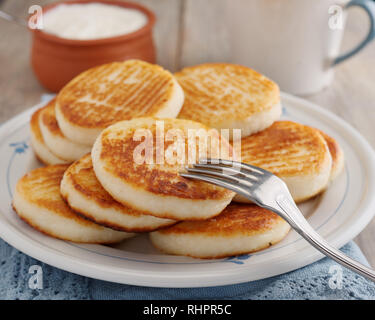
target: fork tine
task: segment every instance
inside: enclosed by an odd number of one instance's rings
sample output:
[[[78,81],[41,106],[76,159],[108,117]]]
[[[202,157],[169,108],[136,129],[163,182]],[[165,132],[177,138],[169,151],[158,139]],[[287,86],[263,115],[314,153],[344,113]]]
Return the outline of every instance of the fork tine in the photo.
[[[185,178],[190,178],[199,180],[213,184],[230,190],[242,195],[246,197],[249,197],[250,195],[247,191],[238,184],[234,185],[233,183],[229,182],[223,178],[216,177],[212,177],[205,175],[201,174],[187,173],[182,173],[181,171],[180,175]]]
[[[208,163],[218,165],[235,166],[241,167],[240,166],[240,164],[241,163],[230,160],[215,158],[203,158],[199,159],[198,163],[203,164]]]
[[[253,174],[257,174],[261,175],[266,174],[273,174],[268,171],[256,166],[239,162],[230,160],[223,159],[209,158],[204,158],[199,160],[199,164],[203,164],[207,163],[219,165],[232,166],[239,168],[241,168],[250,172]]]
[[[252,173],[247,172],[243,172],[240,168],[234,168],[226,166],[215,165],[211,164],[201,164],[197,163],[199,164],[193,164],[193,167],[196,168],[200,169],[204,169],[211,172],[215,170],[218,171],[218,170],[222,170],[223,174],[224,172],[226,173],[230,176],[234,176],[234,175],[242,177],[249,180],[258,181],[259,179],[257,176]]]
[[[204,169],[194,168],[187,167],[186,169],[188,173],[195,173],[225,179],[233,183],[239,184],[241,183],[247,186],[248,187],[252,187],[254,184],[244,179],[240,179],[232,175],[225,174],[221,172],[213,170],[208,170]]]

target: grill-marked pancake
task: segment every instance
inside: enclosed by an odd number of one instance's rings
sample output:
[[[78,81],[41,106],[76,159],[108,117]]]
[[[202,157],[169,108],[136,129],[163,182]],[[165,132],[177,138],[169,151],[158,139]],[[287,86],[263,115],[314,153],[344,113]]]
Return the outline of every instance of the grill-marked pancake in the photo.
[[[331,171],[332,159],[326,142],[318,130],[304,125],[289,121],[277,121],[272,126],[261,132],[241,140],[241,161],[250,164],[260,167],[269,171],[281,178],[286,183],[293,198],[297,203],[308,199],[316,195],[325,189],[328,184]],[[248,202],[250,201],[239,195],[236,195],[234,201]]]
[[[219,214],[232,200],[234,193],[230,191],[210,184],[181,177],[178,172],[184,171],[187,164],[197,160],[199,153],[189,161],[189,152],[185,149],[194,150],[193,145],[187,146],[188,139],[182,140],[181,146],[185,153],[181,158],[173,158],[172,150],[177,145],[171,138],[173,133],[179,132],[180,137],[188,135],[188,129],[192,137],[199,129],[203,137],[208,137],[213,146],[222,143],[224,148],[223,158],[229,158],[232,150],[227,140],[221,137],[215,129],[211,129],[199,123],[187,120],[173,119],[138,118],[128,121],[119,122],[103,130],[93,146],[92,153],[92,158],[95,174],[102,185],[115,199],[123,204],[154,216],[178,220],[191,219],[204,219]],[[143,147],[152,144],[153,150],[148,153],[150,161],[145,161]],[[148,142],[142,137],[137,142],[133,139],[136,132],[143,134],[148,133]],[[201,153],[201,157],[206,156],[218,157],[217,148],[213,148],[213,153]],[[158,154],[165,155],[165,162],[157,161],[155,149],[159,149]],[[164,134],[166,139],[158,139],[159,143],[156,142],[156,135]],[[164,129],[157,130],[157,123],[163,123]],[[159,144],[164,140],[164,146]],[[194,138],[188,141],[195,142]]]
[[[260,74],[249,68],[239,65],[220,63],[209,63],[185,68],[175,74],[178,81],[182,87],[185,93],[185,99],[184,104],[178,117],[185,119],[195,120],[217,129],[241,129],[242,137],[245,137],[268,127],[281,116],[281,108],[279,90],[277,84]]]
[[[171,73],[159,66],[138,60],[128,60],[124,62],[115,62],[90,69],[77,76],[64,87],[57,96],[56,115],[61,130],[67,138],[78,143],[92,145],[101,130],[114,123],[121,120],[128,120],[136,117],[147,116],[176,118],[183,104],[184,96],[183,91]]]
[[[32,227],[44,233],[53,237],[69,241],[88,243],[113,243],[118,242],[133,235],[129,233],[121,232],[100,226],[77,215],[64,201],[60,195],[60,183],[67,165],[54,165],[33,170],[18,181],[13,198],[13,207],[20,217]]]
[[[42,107],[33,113],[30,122],[31,144],[36,155],[38,159],[46,165],[59,164],[67,163],[67,161],[62,159],[55,155],[52,151],[48,149],[43,138],[39,125],[39,119],[41,113],[45,107]]]
[[[244,254],[264,249],[282,240],[287,234],[290,229],[289,224],[273,212],[251,204],[236,204],[232,203],[219,215],[210,219],[199,221],[184,221],[170,227],[161,229],[157,231],[150,233],[150,239],[154,246],[167,254],[192,256],[198,258],[221,258],[229,256]]]
[[[74,163],[65,171],[60,190],[63,197],[72,208],[88,219],[101,225],[122,231],[133,232],[145,232],[152,231],[164,226],[169,226],[177,222],[169,219],[164,219],[142,214],[142,212],[124,206],[112,198],[108,192],[102,186],[96,177],[92,166],[91,155],[89,154]]]
[[[319,130],[319,131],[325,140],[328,146],[332,159],[332,166],[331,170],[330,181],[332,181],[338,177],[343,170],[345,161],[344,153],[339,144],[335,139],[323,132],[323,131]]]
[[[55,115],[55,99],[51,100],[47,106],[43,109],[39,118],[39,124],[46,146],[55,154],[60,158],[65,160],[69,162],[72,162],[80,158],[91,150],[91,147],[83,144],[79,144],[72,141],[66,138],[61,131],[58,125]]]

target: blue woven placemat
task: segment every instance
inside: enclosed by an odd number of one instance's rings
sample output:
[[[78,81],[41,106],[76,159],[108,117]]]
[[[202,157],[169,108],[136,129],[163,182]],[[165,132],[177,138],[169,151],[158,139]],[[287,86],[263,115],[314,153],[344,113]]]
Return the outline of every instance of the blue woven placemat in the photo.
[[[112,283],[88,278],[60,270],[36,260],[22,253],[0,240],[0,299],[375,299],[375,284],[354,273],[339,266],[331,259],[325,258],[301,269],[271,278],[235,285],[201,288],[179,288],[175,289],[163,288],[142,287]],[[341,249],[346,254],[363,263],[368,264],[360,249],[354,242],[350,242]],[[42,277],[36,280],[37,270],[42,270]],[[36,288],[37,284],[42,284],[43,288]]]

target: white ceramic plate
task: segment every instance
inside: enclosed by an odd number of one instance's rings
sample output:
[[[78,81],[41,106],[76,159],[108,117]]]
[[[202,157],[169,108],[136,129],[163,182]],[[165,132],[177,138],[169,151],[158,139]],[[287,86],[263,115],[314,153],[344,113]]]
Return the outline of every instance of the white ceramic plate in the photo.
[[[18,179],[32,169],[40,165],[34,155],[29,143],[29,118],[37,106],[14,118],[0,127],[0,236],[10,244],[26,254],[56,267],[85,276],[110,281],[128,284],[158,287],[194,287],[213,286],[238,283],[265,278],[290,271],[314,262],[323,256],[293,231],[280,243],[268,249],[250,255],[214,260],[203,260],[184,257],[163,255],[151,247],[146,235],[139,236],[112,247],[99,245],[82,245],[54,239],[37,232],[19,219],[11,207],[12,192]],[[312,226],[334,246],[340,247],[353,238],[364,229],[375,213],[375,155],[368,143],[353,128],[333,114],[309,102],[283,93],[282,100],[284,108],[283,117],[319,128],[336,138],[344,149],[346,160],[345,171],[328,189],[324,194],[300,206]]]

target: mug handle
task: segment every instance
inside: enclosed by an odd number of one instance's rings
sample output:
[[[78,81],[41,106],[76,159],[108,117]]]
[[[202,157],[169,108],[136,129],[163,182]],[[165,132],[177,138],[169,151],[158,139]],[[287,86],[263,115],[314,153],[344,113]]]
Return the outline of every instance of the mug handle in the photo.
[[[351,2],[347,4],[346,8],[356,6],[360,7],[365,10],[369,17],[370,21],[370,28],[367,37],[355,48],[349,52],[338,57],[334,59],[333,63],[333,67],[356,54],[357,53],[361,50],[375,38],[375,2],[372,0],[352,0]]]

